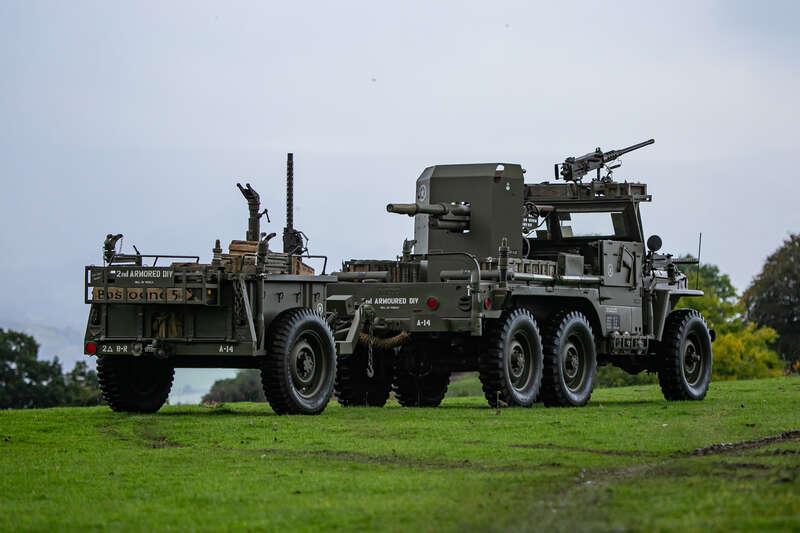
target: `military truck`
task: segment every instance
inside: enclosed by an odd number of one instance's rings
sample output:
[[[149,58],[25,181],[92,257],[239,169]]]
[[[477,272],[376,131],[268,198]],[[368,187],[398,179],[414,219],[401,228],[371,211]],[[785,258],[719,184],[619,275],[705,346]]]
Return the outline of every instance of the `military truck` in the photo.
[[[680,267],[691,263],[660,253],[661,239],[654,235],[645,242],[639,205],[652,200],[645,183],[615,181],[612,174],[621,155],[654,143],[653,139],[621,150],[597,151],[556,164],[554,181],[526,184],[522,166],[508,163],[441,165],[427,167],[416,181],[415,203],[387,205],[387,211],[414,217],[414,239],[404,241],[402,255],[392,260],[347,260],[328,291],[328,310],[333,312],[339,360],[335,394],[343,405],[384,405],[392,390],[402,406],[437,406],[444,398],[452,372],[478,371],[487,402],[493,406],[532,406],[538,399],[547,406],[582,406],[591,399],[597,365],[614,365],[630,373],[656,372],[666,400],[701,400],[710,384],[713,334],[697,311],[675,308],[681,298],[702,296],[702,291],[689,288]],[[583,177],[596,170],[596,175],[586,182]]]
[[[114,411],[155,413],[167,401],[176,368],[260,368],[265,396],[277,414],[317,414],[323,411],[330,398],[335,378],[336,356],[332,331],[324,318],[326,289],[336,278],[325,274],[327,258],[308,254],[305,235],[293,226],[293,155],[287,155],[287,223],[283,235],[283,252],[270,250],[269,241],[277,235],[260,233],[260,220],[269,214],[261,210],[259,194],[249,185],[236,184],[247,202],[249,214],[245,240],[233,240],[225,252],[217,238],[210,263],[200,263],[200,257],[168,254],[141,254],[134,245],[135,254],[123,254],[118,249],[122,234],[108,234],[103,245],[103,266],[85,266],[85,301],[90,307],[85,337],[85,354],[97,357],[98,378],[104,399]],[[322,275],[317,275],[306,262],[310,257],[323,261]]]

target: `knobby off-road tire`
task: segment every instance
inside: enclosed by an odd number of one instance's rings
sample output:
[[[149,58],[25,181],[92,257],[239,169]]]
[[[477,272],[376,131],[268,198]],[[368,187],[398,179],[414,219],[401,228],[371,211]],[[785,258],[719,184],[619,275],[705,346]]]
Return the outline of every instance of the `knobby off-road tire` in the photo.
[[[542,383],[541,399],[545,406],[583,406],[588,402],[593,391],[597,362],[595,339],[588,319],[580,311],[561,311],[549,320],[544,333],[544,371]]]
[[[389,397],[391,387],[393,360],[394,353],[390,350],[381,350],[373,348],[373,366],[374,374],[371,378],[367,375],[368,347],[360,342],[356,347],[353,354],[344,355],[339,358],[335,387],[335,394],[338,402],[345,407],[360,406],[383,407],[386,403]]]
[[[665,399],[670,401],[693,400],[702,400],[706,395],[710,383],[712,367],[712,358],[711,337],[705,321],[698,311],[686,309],[674,311],[668,316],[661,342],[657,345],[657,354],[660,360],[660,367],[658,373],[659,383]]]
[[[486,337],[486,345],[479,357],[479,374],[485,396],[490,406],[516,406],[531,407],[539,393],[541,384],[543,365],[543,353],[540,333],[534,317],[527,309],[517,308],[504,313],[503,317],[490,325]]]
[[[433,366],[431,356],[435,355],[430,351],[436,349],[435,345],[415,344],[404,345],[400,351],[395,369],[393,384],[393,390],[398,403],[404,407],[436,407],[440,405],[446,394],[450,379],[450,371]]]
[[[270,327],[269,336],[268,352],[261,370],[261,377],[266,399],[277,414],[293,414],[316,415],[324,410],[331,396],[336,372],[336,355],[333,335],[327,323],[318,313],[306,308],[301,308],[288,311],[276,319]]]
[[[111,409],[117,412],[154,413],[160,409],[166,401],[170,392],[174,376],[174,369],[167,361],[146,356],[135,357],[127,356],[100,356],[97,363],[97,371],[100,388],[104,399]]]

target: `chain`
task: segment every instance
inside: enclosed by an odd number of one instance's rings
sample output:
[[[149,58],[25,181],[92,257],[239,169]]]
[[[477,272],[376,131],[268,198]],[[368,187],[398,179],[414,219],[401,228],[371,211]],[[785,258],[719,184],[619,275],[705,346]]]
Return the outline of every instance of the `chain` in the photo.
[[[233,306],[235,322],[238,326],[245,323],[245,314],[244,299],[240,285],[235,280],[233,284],[234,292],[234,299]]]
[[[375,376],[373,354],[373,325],[371,321],[369,325],[368,342],[368,356],[367,361],[366,374],[368,378],[372,378]]]

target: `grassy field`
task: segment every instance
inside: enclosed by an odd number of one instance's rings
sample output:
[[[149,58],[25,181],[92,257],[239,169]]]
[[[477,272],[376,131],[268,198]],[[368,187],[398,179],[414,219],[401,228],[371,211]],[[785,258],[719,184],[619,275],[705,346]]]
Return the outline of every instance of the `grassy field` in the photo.
[[[240,404],[211,407],[168,407],[152,416],[118,415],[105,408],[0,411],[0,531],[109,528],[140,530],[232,529],[307,530],[329,529],[442,530],[611,530],[800,529],[800,378],[781,378],[761,381],[714,383],[704,403],[667,403],[653,386],[598,390],[588,407],[577,409],[489,409],[479,397],[450,398],[439,409],[367,408],[342,409],[333,403],[321,417],[277,417],[265,405]]]

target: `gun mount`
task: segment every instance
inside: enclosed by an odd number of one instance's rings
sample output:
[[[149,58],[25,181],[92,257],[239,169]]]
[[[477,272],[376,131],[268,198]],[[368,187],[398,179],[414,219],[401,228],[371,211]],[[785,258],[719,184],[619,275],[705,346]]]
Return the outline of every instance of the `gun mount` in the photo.
[[[610,171],[620,165],[607,166],[608,163],[617,159],[623,155],[655,143],[654,138],[622,149],[604,152],[598,147],[595,151],[579,157],[567,157],[562,165],[559,173],[559,164],[555,164],[554,171],[556,181],[561,178],[566,181],[580,182],[584,176],[593,170],[597,172],[596,179],[601,179],[600,172],[603,167],[608,168],[610,177]]]
[[[237,186],[248,203],[249,216],[248,221],[248,228],[245,241],[258,241],[260,234],[260,219],[267,211],[260,212],[260,195],[254,190],[248,182],[244,188],[239,182]]]

